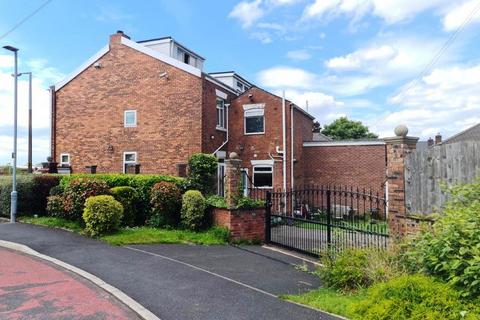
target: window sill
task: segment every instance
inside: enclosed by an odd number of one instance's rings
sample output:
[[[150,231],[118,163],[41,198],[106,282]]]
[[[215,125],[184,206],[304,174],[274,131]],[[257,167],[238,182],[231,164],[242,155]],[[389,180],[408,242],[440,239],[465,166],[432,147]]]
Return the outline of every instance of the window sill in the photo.
[[[227,129],[222,127],[217,126],[216,129],[216,130],[224,132],[227,132]]]
[[[244,133],[244,135],[263,135],[266,133],[264,132],[260,132],[256,133]]]
[[[134,125],[124,125],[124,128],[135,128],[138,126]]]

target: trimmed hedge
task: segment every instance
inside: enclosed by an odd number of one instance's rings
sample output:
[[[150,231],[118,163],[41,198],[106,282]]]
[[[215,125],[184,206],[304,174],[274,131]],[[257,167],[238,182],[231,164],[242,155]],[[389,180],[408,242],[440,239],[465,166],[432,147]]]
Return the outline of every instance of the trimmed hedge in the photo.
[[[138,205],[138,195],[137,191],[133,188],[128,186],[123,186],[119,187],[115,187],[110,190],[111,195],[118,201],[121,203],[124,209],[124,213],[122,221],[122,225],[131,227],[135,225],[137,219],[138,211],[137,209]]]
[[[48,197],[51,188],[59,184],[59,177],[55,175],[22,175],[17,176],[18,205],[17,212],[18,215],[32,215],[36,214],[41,216],[46,214],[47,197]],[[12,178],[9,176],[0,176],[0,216],[10,216],[10,196],[12,188]]]
[[[96,179],[88,178],[79,178],[70,181],[68,185],[65,187],[64,198],[66,217],[71,220],[81,220],[82,216],[85,206],[85,202],[89,197],[101,195],[108,195],[110,191],[107,185],[104,181]]]
[[[182,190],[184,190],[186,183],[184,178],[165,175],[145,174],[137,174],[139,175],[131,174],[73,174],[71,175],[67,175],[61,176],[60,183],[64,188],[67,185],[73,180],[79,178],[93,178],[99,180],[105,181],[109,188],[124,186],[129,186],[134,188],[137,192],[139,197],[138,208],[138,212],[136,225],[144,225],[147,218],[147,215],[150,211],[150,193],[151,189],[155,184],[163,181],[167,182],[171,182],[177,185]]]
[[[151,226],[158,227],[177,227],[180,221],[180,213],[182,197],[181,191],[175,184],[168,182],[161,182],[154,185],[151,190],[151,199],[150,203],[151,207],[151,215],[148,222]]]
[[[182,202],[181,217],[182,225],[188,229],[195,231],[200,229],[205,226],[206,214],[206,201],[200,191],[196,190],[189,190],[183,195]]]
[[[97,236],[107,234],[115,231],[119,229],[124,210],[121,203],[115,200],[112,196],[106,195],[89,197],[85,202],[85,208],[82,216],[85,223],[85,232],[91,236]]]

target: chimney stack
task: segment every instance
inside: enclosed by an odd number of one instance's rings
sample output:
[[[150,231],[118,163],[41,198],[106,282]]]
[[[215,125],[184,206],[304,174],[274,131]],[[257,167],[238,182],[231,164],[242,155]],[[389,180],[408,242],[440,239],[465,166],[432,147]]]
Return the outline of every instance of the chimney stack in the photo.
[[[440,144],[442,141],[442,137],[440,133],[438,133],[435,137],[435,145]]]
[[[434,140],[430,137],[427,142],[428,146],[428,147],[432,147],[434,144]]]
[[[111,35],[110,36],[110,43],[119,43],[121,42],[121,38],[124,37],[128,39],[130,39],[130,37],[123,32],[124,31],[118,30],[117,32]]]

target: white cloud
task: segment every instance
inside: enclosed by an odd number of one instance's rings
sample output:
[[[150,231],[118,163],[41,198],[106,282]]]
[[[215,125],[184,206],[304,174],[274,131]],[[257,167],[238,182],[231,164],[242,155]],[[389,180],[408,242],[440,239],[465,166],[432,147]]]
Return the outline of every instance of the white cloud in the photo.
[[[355,95],[364,93],[374,88],[400,83],[418,75],[431,60],[434,54],[444,44],[444,39],[426,38],[405,35],[401,36],[376,39],[373,44],[344,55],[331,58],[324,63],[327,68],[332,73],[322,77],[322,83],[324,87],[338,94],[347,95]],[[450,48],[449,52],[443,55],[438,64],[445,64],[454,61],[457,56],[456,48]]]
[[[408,83],[396,94],[388,100],[399,110],[386,113],[372,122],[377,130],[386,135],[392,135],[392,128],[401,123],[407,124],[412,134],[426,138],[440,132],[446,137],[454,134],[464,129],[480,122],[480,78],[480,64],[472,66],[460,66],[436,69],[413,86],[412,83]]]
[[[48,86],[60,80],[64,76],[54,68],[48,66],[46,61],[41,59],[33,59],[20,64],[20,70],[25,71],[30,71],[33,73],[32,92],[33,125],[34,132],[42,131],[43,132],[48,131],[50,124],[50,92],[47,90]],[[13,126],[13,77],[11,76],[12,70],[10,65],[0,65],[0,83],[2,83],[2,88],[0,91],[0,131],[3,132],[0,139],[0,163],[5,163],[9,161],[11,152],[11,136],[4,135],[10,133]],[[19,77],[18,86],[18,120],[19,132],[28,127],[28,76],[24,75]],[[34,159],[37,161],[43,160],[48,153],[49,137],[34,135]],[[26,156],[26,138],[19,135],[19,158],[24,159]],[[0,56],[0,61],[4,60],[4,56]]]
[[[372,47],[364,49],[361,49],[347,55],[333,58],[329,60],[325,63],[328,68],[335,70],[357,70],[363,68],[366,64],[373,63],[382,63],[390,60],[397,54],[396,50],[392,47],[388,45],[384,45],[380,46]]]
[[[297,61],[303,61],[308,60],[311,58],[311,54],[306,50],[304,49],[300,49],[302,50],[294,50],[287,52],[286,57],[292,60]]]
[[[267,5],[272,6],[277,6],[292,5],[300,2],[304,0],[267,0]]]
[[[443,26],[446,31],[454,31],[464,23],[470,16],[470,15],[474,13],[474,10],[478,10],[479,2],[476,0],[472,0],[460,4],[456,7],[451,8],[448,12],[443,19]],[[480,15],[478,11],[471,19],[472,22],[480,22]]]
[[[310,19],[315,18],[324,19],[328,16],[348,15],[352,15],[355,19],[359,19],[369,13],[379,17],[384,20],[387,24],[392,24],[401,22],[412,18],[416,15],[430,9],[446,14],[446,8],[450,8],[452,0],[430,0],[426,1],[410,0],[365,0],[361,1],[357,0],[316,0],[306,7],[303,14],[303,19]],[[461,3],[464,1],[458,1]]]
[[[315,87],[318,81],[318,76],[314,74],[299,68],[296,68],[279,66],[278,67],[274,67],[261,71],[257,76],[259,83],[263,86],[270,88],[278,88],[282,89],[286,88],[305,89],[310,89]]]
[[[238,19],[241,23],[243,28],[251,27],[254,23],[264,15],[264,10],[260,6],[263,0],[255,0],[250,2],[247,1],[243,1],[237,4],[229,14],[229,17]]]
[[[272,42],[273,41],[271,37],[270,33],[266,32],[254,32],[250,34],[250,37],[253,39],[259,40],[260,42],[264,44],[268,44]]]

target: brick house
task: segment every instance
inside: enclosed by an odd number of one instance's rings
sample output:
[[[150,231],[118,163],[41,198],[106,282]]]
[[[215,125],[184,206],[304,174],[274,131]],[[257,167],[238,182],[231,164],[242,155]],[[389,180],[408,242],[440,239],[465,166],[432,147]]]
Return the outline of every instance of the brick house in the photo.
[[[381,189],[385,174],[385,146],[383,142],[350,143],[325,141],[313,141],[312,129],[314,117],[293,103],[255,86],[234,72],[207,73],[203,71],[204,58],[169,37],[136,42],[120,31],[110,36],[108,44],[64,80],[52,87],[52,118],[51,153],[53,158],[76,173],[89,172],[88,167],[97,166],[97,172],[131,172],[133,166],[140,165],[140,173],[158,173],[182,175],[189,155],[200,152],[215,154],[219,159],[219,193],[222,194],[223,161],[230,152],[236,152],[242,160],[245,181],[264,188],[287,188],[308,183],[324,184],[349,183],[356,185],[355,178],[362,178],[366,187]]]

